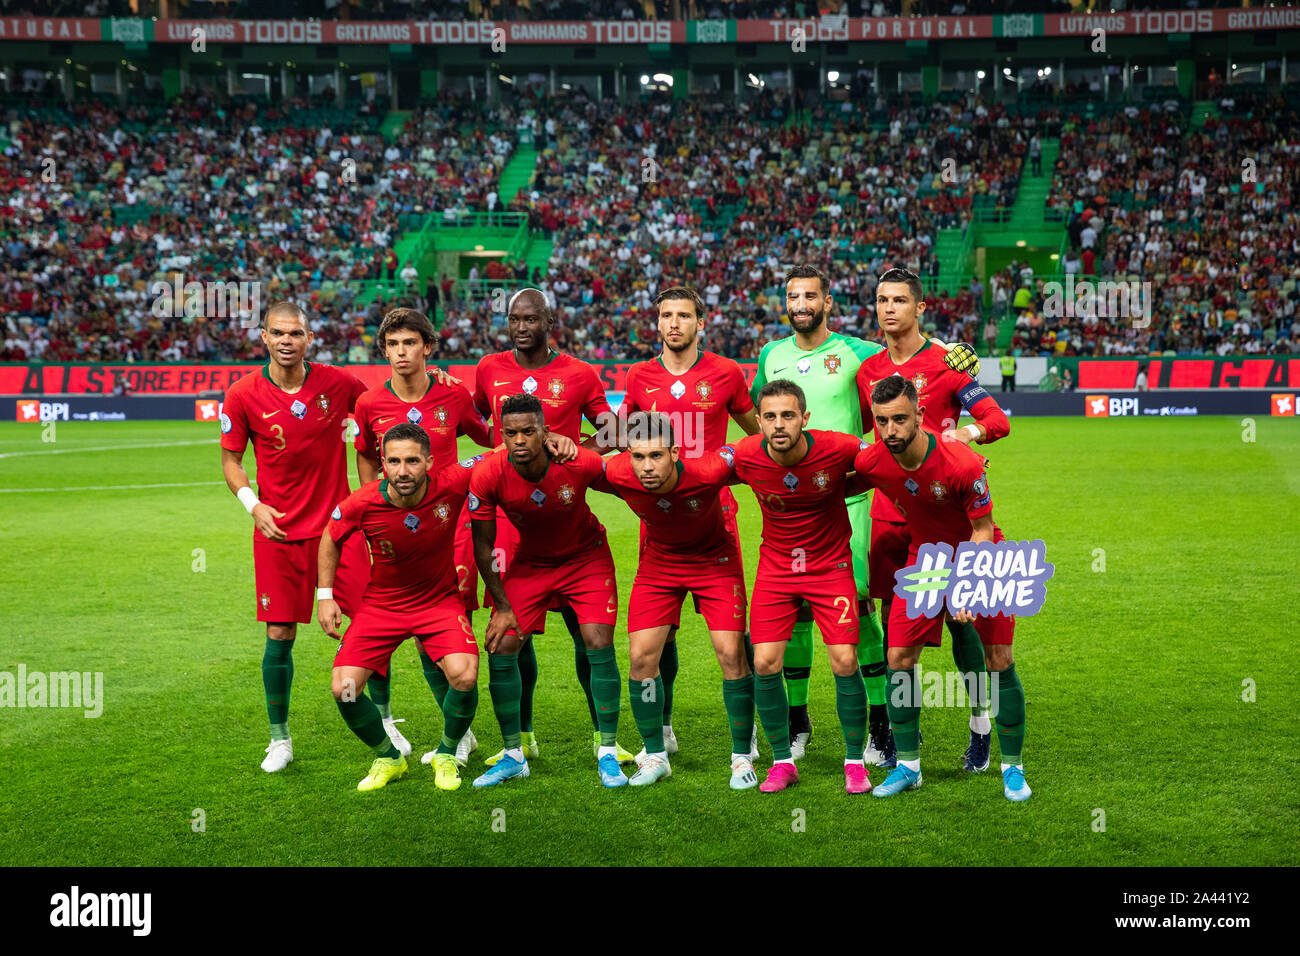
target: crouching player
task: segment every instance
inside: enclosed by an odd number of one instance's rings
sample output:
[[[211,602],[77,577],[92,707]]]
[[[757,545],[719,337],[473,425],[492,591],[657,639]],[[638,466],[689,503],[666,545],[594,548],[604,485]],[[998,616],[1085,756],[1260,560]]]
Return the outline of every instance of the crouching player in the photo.
[[[349,729],[377,754],[368,774],[357,786],[362,791],[378,789],[407,772],[407,762],[386,732],[377,706],[363,691],[372,674],[387,675],[394,650],[412,636],[443,672],[450,686],[442,703],[445,727],[433,760],[436,787],[453,791],[461,785],[454,750],[471,723],[477,704],[478,649],[458,587],[458,578],[452,559],[458,516],[467,495],[474,459],[451,465],[431,475],[430,436],[417,424],[403,422],[385,431],[381,456],[385,480],[366,483],[335,508],[320,543],[318,561],[317,617],[325,633],[342,640],[333,668],[332,694]],[[370,578],[359,609],[341,639],[338,630],[343,616],[331,590],[344,540],[359,530],[366,538],[373,558]]]
[[[983,458],[962,442],[945,441],[922,427],[917,392],[912,382],[896,375],[879,381],[871,391],[872,415],[881,440],[858,454],[855,461],[856,477],[889,497],[905,520],[910,541],[906,567],[915,563],[920,545],[928,543],[996,542],[1004,538],[994,521]],[[892,602],[888,630],[889,714],[897,749],[897,765],[875,792],[876,797],[887,797],[921,786],[919,747],[920,688],[914,671],[923,647],[942,642],[943,616],[907,618],[905,601]],[[967,610],[951,615],[957,628],[974,630],[983,644],[988,671],[998,684],[994,718],[1001,752],[1005,797],[1022,802],[1032,796],[1021,765],[1025,725],[1024,693],[1011,658],[1015,618],[1003,615],[975,618]]]
[[[684,462],[669,418],[665,413],[637,411],[627,417],[628,451],[606,460],[604,476],[591,487],[620,496],[645,524],[628,614],[630,657],[629,691],[632,713],[645,744],[645,756],[629,783],[633,786],[649,785],[672,774],[665,742],[665,682],[660,670],[661,655],[688,591],[697,598],[723,675],[722,695],[732,737],[731,789],[750,789],[758,784],[750,754],[754,720],[754,679],[744,653],[746,597],[741,554],[735,537],[728,528],[719,491],[737,481],[726,461],[714,454]]]

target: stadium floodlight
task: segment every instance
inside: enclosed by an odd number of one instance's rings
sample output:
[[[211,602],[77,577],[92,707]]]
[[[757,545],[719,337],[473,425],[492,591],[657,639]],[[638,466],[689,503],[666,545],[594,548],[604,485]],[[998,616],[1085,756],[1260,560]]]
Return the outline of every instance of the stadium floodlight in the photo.
[[[1012,77],[1012,70],[1009,68],[1004,68],[1003,71],[1004,76],[1008,77]]]
[[[834,83],[838,81],[840,76],[839,72],[833,70],[827,72],[826,77],[829,83]]]
[[[673,78],[670,74],[662,73],[654,74],[653,79],[655,82],[664,84],[670,86],[672,86],[674,82]]]
[[[1050,76],[1052,72],[1052,68],[1050,66],[1046,66],[1043,71],[1044,75]]]
[[[982,80],[986,78],[986,72],[981,70],[976,72],[977,79]]]
[[[648,85],[650,81],[650,77],[643,73],[640,77],[640,84],[643,86]]]

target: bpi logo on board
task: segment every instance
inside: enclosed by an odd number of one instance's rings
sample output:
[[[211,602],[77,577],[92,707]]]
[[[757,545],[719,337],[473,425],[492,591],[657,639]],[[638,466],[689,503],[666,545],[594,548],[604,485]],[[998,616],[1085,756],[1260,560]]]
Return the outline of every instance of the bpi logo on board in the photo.
[[[1271,394],[1271,416],[1296,416],[1296,400],[1294,394]]]
[[[31,399],[19,399],[16,403],[16,422],[47,422],[59,420],[68,421],[70,417],[70,404],[65,402],[43,402]]]
[[[1085,417],[1119,417],[1139,414],[1139,405],[1137,397],[1121,398],[1111,398],[1107,395],[1088,395],[1085,399]]]
[[[220,413],[219,402],[214,399],[197,399],[195,402],[195,421],[200,421],[204,422],[217,420]]]

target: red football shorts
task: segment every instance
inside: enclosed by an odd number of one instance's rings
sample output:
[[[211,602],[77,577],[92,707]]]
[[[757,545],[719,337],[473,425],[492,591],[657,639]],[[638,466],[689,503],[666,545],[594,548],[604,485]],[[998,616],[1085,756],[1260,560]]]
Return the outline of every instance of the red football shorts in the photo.
[[[709,630],[714,631],[744,631],[746,618],[746,592],[743,574],[736,564],[679,564],[672,567],[646,560],[643,556],[635,577],[630,596],[628,615],[628,632],[679,624],[682,601],[688,592],[692,594]]]
[[[922,617],[908,618],[906,614],[906,602],[896,600],[891,604],[888,626],[888,643],[890,647],[921,646],[941,646],[946,612],[930,618]],[[1000,614],[990,617],[976,617],[973,622],[982,644],[987,646],[997,644],[1009,645],[1013,643],[1015,617]]]
[[[896,572],[907,566],[910,543],[910,536],[905,523],[872,518],[871,523],[871,534],[868,558],[869,582],[869,595],[874,599],[888,601],[892,599]]]
[[[434,600],[421,611],[394,611],[372,605],[363,605],[350,623],[334,661],[334,667],[349,666],[365,667],[387,677],[391,655],[408,638],[415,637],[434,662],[451,653],[478,654],[478,646],[459,594]]]
[[[467,504],[463,505],[453,545],[453,558],[457,575],[458,587],[462,600],[467,611],[472,611],[480,607],[477,591],[478,583],[478,573],[474,557],[471,520],[469,516]]]
[[[546,612],[550,607],[569,606],[575,611],[579,623],[616,624],[618,603],[614,563],[607,542],[598,548],[574,557],[557,566],[531,564],[522,554],[512,563],[502,583],[519,624],[519,633],[524,635],[540,633],[544,630]]]
[[[850,568],[818,575],[804,574],[766,574],[760,569],[754,590],[750,611],[750,635],[753,644],[789,640],[800,606],[806,601],[811,606],[814,620],[826,644],[857,644],[859,620],[857,588]]]
[[[277,623],[307,623],[311,621],[315,602],[319,538],[276,543],[257,534],[254,538],[254,563],[258,621]],[[361,606],[361,597],[369,580],[370,558],[362,533],[353,533],[344,543],[334,585],[335,599],[348,617]]]

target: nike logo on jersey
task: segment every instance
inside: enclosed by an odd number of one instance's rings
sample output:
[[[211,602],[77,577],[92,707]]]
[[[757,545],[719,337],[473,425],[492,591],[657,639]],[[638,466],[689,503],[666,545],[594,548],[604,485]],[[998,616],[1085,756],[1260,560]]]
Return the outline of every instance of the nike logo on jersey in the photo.
[[[494,387],[498,387],[504,385],[510,384],[509,379],[504,381],[494,381],[493,384]]]
[[[386,417],[380,418],[376,420],[377,424],[382,424],[388,421],[393,420],[393,416]]]
[[[653,392],[660,390],[660,387],[648,388],[643,389],[647,394]]]
[[[278,414],[280,410],[276,410],[271,412],[262,412],[262,418],[265,419],[271,417],[276,414]]]
[[[773,370],[773,375],[779,374],[781,372],[785,371],[787,367],[783,367],[778,369]]]

